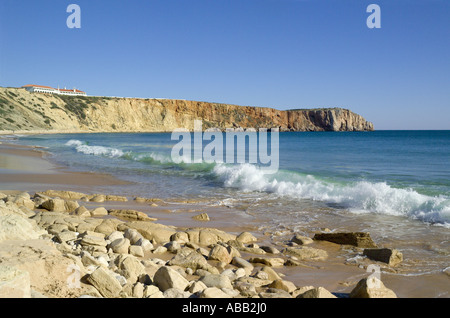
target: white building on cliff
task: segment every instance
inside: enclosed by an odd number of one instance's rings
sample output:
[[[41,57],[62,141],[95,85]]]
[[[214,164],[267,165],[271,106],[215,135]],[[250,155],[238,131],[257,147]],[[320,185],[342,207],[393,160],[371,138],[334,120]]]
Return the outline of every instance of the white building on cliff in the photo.
[[[65,89],[67,88],[62,89],[58,88],[56,89],[48,86],[36,85],[28,84],[30,85],[25,85],[21,87],[24,88],[28,91],[31,92],[45,93],[52,94],[64,95],[77,96],[86,96],[88,95],[84,92],[74,88],[75,89]]]

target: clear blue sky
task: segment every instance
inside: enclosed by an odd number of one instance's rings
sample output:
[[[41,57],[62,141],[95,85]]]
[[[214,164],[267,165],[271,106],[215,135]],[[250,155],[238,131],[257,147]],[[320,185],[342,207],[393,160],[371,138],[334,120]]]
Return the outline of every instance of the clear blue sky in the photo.
[[[83,89],[90,95],[154,98],[170,98],[228,103],[281,109],[327,107],[344,107],[362,115],[374,123],[376,129],[450,129],[450,0],[440,0],[189,0],[103,1],[97,0],[0,0],[0,86],[18,86],[36,84]],[[70,29],[66,26],[67,6],[73,2],[81,7],[81,29]],[[366,7],[373,2],[381,7],[381,29],[368,29]]]

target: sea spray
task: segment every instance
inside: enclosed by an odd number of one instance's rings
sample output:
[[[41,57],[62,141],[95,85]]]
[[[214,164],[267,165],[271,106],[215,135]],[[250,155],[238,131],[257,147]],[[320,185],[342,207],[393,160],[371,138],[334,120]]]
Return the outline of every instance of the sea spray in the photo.
[[[288,173],[284,171],[274,175],[266,174],[256,166],[248,164],[236,165],[216,164],[213,171],[225,187],[235,188],[244,191],[254,191],[274,193],[282,197],[288,197],[294,199],[307,199],[332,203],[355,213],[375,213],[410,217],[431,223],[440,224],[450,228],[450,198],[442,195],[434,197],[421,194],[412,189],[405,189],[395,188],[384,182],[375,183],[364,181],[344,183],[321,180],[311,175],[304,175],[293,172]]]
[[[72,146],[75,147],[76,151],[84,154],[91,155],[100,155],[110,157],[122,157],[124,154],[124,152],[118,149],[114,148],[99,146],[91,146],[84,142],[77,140],[70,140],[64,145],[68,146]]]

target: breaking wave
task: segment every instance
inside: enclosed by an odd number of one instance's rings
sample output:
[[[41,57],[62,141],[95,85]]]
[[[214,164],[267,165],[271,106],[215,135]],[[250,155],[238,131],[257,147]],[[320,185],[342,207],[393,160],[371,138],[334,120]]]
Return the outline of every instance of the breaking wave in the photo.
[[[127,152],[111,147],[93,146],[78,140],[70,140],[65,145],[74,148],[78,152],[83,154],[128,160],[154,165],[158,167],[174,168],[184,175],[191,173],[196,176],[200,175],[205,178],[216,180],[220,186],[246,192],[264,192],[294,199],[306,199],[333,204],[346,209],[354,213],[375,213],[407,217],[450,228],[450,198],[445,195],[433,196],[422,194],[411,188],[396,188],[384,182],[356,181],[350,182],[342,182],[326,180],[313,175],[303,174],[295,171],[281,170],[274,174],[267,174],[255,164],[245,164],[233,165],[222,163],[190,163],[186,160],[179,163],[172,162],[170,154],[154,152],[141,153]]]

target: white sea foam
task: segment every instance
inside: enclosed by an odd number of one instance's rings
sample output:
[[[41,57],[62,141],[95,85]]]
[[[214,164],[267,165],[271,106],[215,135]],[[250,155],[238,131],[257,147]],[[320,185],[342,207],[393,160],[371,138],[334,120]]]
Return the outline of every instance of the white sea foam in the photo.
[[[89,155],[93,155],[111,157],[120,157],[124,155],[124,152],[118,149],[109,147],[99,146],[91,146],[79,140],[70,140],[64,145],[69,146],[70,146],[75,148],[77,152]]]
[[[384,182],[372,182],[362,181],[344,184],[328,182],[309,175],[295,175],[294,181],[289,179],[286,174],[267,175],[255,165],[245,164],[237,166],[230,166],[218,163],[213,170],[226,187],[238,188],[242,191],[263,191],[299,199],[307,199],[337,204],[346,208],[353,213],[374,213],[403,216],[409,217],[432,223],[437,223],[450,228],[450,198],[443,196],[434,197],[421,194],[412,189],[405,189],[395,188]]]

